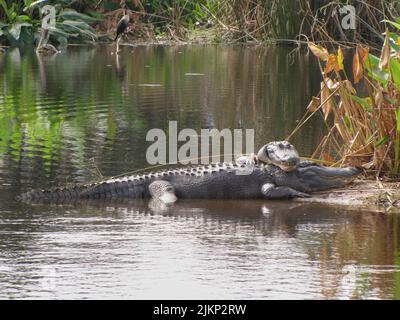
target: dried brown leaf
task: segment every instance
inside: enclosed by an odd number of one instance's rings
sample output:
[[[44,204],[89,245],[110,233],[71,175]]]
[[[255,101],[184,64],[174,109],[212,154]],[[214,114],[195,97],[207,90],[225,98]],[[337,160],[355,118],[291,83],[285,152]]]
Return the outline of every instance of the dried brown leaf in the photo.
[[[381,108],[382,104],[384,100],[383,91],[382,93],[382,88],[378,88],[376,94],[374,98],[375,101],[375,105],[379,108]]]
[[[386,32],[386,35],[382,49],[382,50],[379,62],[379,67],[380,69],[387,68],[389,64],[390,58],[390,46],[389,41],[388,32]]]
[[[368,58],[369,53],[369,49],[368,47],[364,47],[360,45],[358,45],[356,49],[357,53],[358,53],[359,57],[361,60],[362,65],[365,65],[365,63]]]
[[[322,108],[324,115],[325,120],[327,119],[329,115],[332,110],[332,97],[328,98],[330,94],[330,92],[328,88],[325,84],[325,82],[321,82],[321,98]]]
[[[320,98],[316,97],[312,97],[312,99],[307,107],[307,110],[310,112],[315,112],[318,108],[320,104],[321,101]]]
[[[332,91],[333,91],[339,87],[340,83],[340,82],[333,80],[329,78],[326,79],[326,84],[328,88]]]
[[[353,64],[353,70],[354,82],[357,83],[363,78],[364,69],[363,64],[360,63],[359,49],[358,51],[357,49],[355,55],[354,53]]]
[[[329,154],[327,152],[323,152],[321,155],[321,159],[324,161],[332,163],[333,161],[334,163],[334,158]]]
[[[375,160],[371,161],[367,163],[361,165],[361,167],[362,167],[368,170],[375,166],[375,161],[373,161]]]
[[[340,115],[345,115],[346,113],[345,107],[343,102],[342,99],[339,103],[338,107],[338,111]]]
[[[309,48],[316,57],[323,61],[327,61],[329,56],[328,50],[311,42],[309,42],[308,45]]]
[[[349,80],[343,80],[342,82],[345,86],[348,91],[352,94],[355,95],[356,93],[356,91],[352,84]]]
[[[340,69],[338,61],[337,56],[333,54],[330,54],[328,57],[328,58],[325,70],[325,75],[333,70],[334,70],[338,72]]]

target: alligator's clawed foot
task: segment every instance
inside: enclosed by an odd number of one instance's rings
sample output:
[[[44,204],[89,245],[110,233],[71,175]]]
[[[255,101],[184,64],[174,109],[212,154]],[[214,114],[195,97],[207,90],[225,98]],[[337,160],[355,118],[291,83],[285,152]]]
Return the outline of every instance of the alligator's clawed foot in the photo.
[[[295,197],[300,198],[311,198],[311,195],[306,193],[301,192],[297,192],[295,195]]]
[[[266,199],[285,199],[296,198],[296,197],[300,198],[304,198],[311,197],[309,194],[301,192],[289,187],[283,186],[277,186],[271,183],[267,183],[263,185],[261,189],[261,193],[263,194]]]
[[[248,155],[244,155],[239,157],[234,161],[238,164],[241,165],[246,165],[247,167],[251,167],[257,164],[258,164],[258,159],[256,154],[252,153]]]

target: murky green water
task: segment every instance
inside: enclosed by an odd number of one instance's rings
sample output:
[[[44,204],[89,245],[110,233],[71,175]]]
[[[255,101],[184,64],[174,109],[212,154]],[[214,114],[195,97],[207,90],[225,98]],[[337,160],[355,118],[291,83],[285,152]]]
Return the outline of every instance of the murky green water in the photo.
[[[170,47],[140,47],[125,50],[117,60],[111,47],[88,48],[72,47],[66,52],[53,57],[37,57],[33,53],[14,50],[0,56],[0,298],[208,298],[212,299],[269,298],[319,299],[324,298],[400,298],[399,217],[365,212],[348,212],[343,209],[285,201],[182,201],[167,211],[155,211],[145,202],[121,203],[94,203],[75,206],[26,205],[14,202],[14,195],[33,187],[46,187],[73,182],[92,181],[100,172],[106,177],[149,166],[144,155],[149,144],[145,139],[148,130],[154,128],[168,129],[168,120],[177,120],[179,128],[244,128],[255,129],[256,148],[270,140],[286,138],[300,119],[310,98],[319,88],[318,70],[312,58],[305,55],[287,56],[291,49],[255,48],[212,46],[174,46]],[[323,132],[323,125],[316,119],[300,131],[292,141],[303,155],[309,155]]]

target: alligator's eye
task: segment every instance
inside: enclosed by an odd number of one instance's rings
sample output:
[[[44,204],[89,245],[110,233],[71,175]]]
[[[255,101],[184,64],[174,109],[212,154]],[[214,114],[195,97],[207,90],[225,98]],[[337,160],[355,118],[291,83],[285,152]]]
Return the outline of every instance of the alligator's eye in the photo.
[[[167,186],[166,191],[171,192],[173,192],[173,188],[172,187],[168,187]]]
[[[278,146],[280,149],[283,149],[284,147],[283,143],[279,143]]]

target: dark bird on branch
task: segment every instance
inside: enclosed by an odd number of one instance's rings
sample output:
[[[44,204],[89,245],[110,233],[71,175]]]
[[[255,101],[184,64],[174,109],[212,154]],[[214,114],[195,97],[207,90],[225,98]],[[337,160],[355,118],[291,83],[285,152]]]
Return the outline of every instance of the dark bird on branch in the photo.
[[[128,15],[125,10],[125,13],[123,17],[122,17],[118,23],[117,28],[116,36],[114,40],[115,41],[117,40],[119,36],[123,34],[126,30],[128,26],[130,19],[129,15]]]

